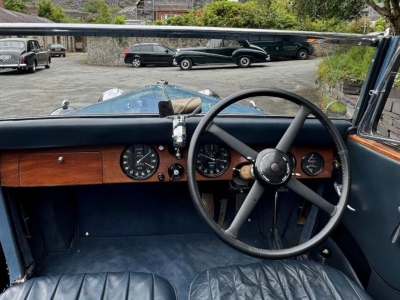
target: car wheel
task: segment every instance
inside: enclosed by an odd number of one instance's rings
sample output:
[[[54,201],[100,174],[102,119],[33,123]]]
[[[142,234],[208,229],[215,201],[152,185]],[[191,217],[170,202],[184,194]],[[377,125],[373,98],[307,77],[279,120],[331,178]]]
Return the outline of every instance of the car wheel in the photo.
[[[296,57],[298,58],[296,59],[303,60],[307,59],[308,55],[308,51],[305,49],[300,49],[297,53]]]
[[[192,63],[191,59],[188,58],[184,58],[179,61],[179,66],[181,70],[190,70],[192,67],[193,63]]]
[[[133,67],[137,68],[142,66],[142,62],[140,58],[133,58],[132,63],[132,67]]]
[[[246,56],[243,56],[239,58],[237,63],[239,67],[240,67],[244,68],[252,66],[251,65],[251,60],[250,58]]]
[[[36,62],[34,61],[32,66],[28,68],[28,72],[31,73],[35,73],[36,71]]]
[[[66,54],[63,54],[63,57],[66,57]]]
[[[49,69],[50,67],[50,62],[51,64],[50,58],[45,66],[46,69]]]

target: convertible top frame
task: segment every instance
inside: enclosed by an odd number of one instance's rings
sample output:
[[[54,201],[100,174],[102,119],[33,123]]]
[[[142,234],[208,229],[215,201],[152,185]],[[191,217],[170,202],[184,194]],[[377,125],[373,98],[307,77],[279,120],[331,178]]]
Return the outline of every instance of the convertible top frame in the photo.
[[[349,44],[376,46],[377,42],[377,38],[382,33],[360,34],[353,34],[322,32],[279,30],[255,29],[229,28],[178,26],[131,25],[88,24],[56,23],[2,23],[0,26],[0,35],[22,35],[45,36],[98,36],[121,37],[146,37],[169,38],[193,38],[216,39],[239,39],[246,40],[251,37],[260,39],[279,36],[283,38],[298,39],[299,41],[310,40],[314,40],[318,43]]]

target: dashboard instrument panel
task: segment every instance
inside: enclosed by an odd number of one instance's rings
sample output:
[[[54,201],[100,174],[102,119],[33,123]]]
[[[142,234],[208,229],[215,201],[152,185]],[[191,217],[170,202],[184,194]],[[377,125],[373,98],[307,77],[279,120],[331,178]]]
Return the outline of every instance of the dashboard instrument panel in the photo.
[[[14,187],[98,184],[183,181],[187,180],[186,170],[187,164],[187,147],[182,152],[182,158],[178,159],[168,151],[168,144],[136,144],[134,145],[106,146],[76,147],[69,147],[42,149],[4,150],[0,154],[0,175],[1,185]],[[221,144],[202,144],[197,153],[202,158],[195,161],[197,172],[196,177],[198,181],[232,180],[235,173],[234,169],[249,162],[235,151]],[[293,173],[297,179],[331,178],[333,165],[333,147],[325,146],[292,146],[289,151],[293,161]],[[310,153],[318,153],[324,162],[314,160],[316,155],[310,156],[305,162],[305,156]],[[267,146],[253,146],[256,151],[260,151]]]

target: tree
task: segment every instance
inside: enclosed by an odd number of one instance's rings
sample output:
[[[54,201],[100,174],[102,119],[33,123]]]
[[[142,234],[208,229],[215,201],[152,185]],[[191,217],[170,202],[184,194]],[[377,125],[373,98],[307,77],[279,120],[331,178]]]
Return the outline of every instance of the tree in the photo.
[[[383,0],[382,5],[378,5],[375,0],[328,0],[330,1],[322,0],[293,0],[293,8],[297,13],[298,16],[302,18],[310,17],[315,19],[334,18],[345,20],[353,20],[362,17],[365,12],[366,4],[374,10],[383,18],[384,18],[389,25],[394,35],[400,35],[400,6],[399,1],[391,0]]]
[[[109,13],[109,9],[106,3],[105,4],[105,0],[99,0],[100,7],[99,8],[99,12],[98,10],[99,16],[95,19],[95,23],[102,24],[111,24],[113,20],[111,14]]]
[[[18,12],[23,12],[25,7],[25,2],[22,0],[5,0],[4,5],[5,3],[5,8],[8,10],[10,10]]]
[[[100,1],[98,0],[88,0],[90,1],[86,1],[82,9],[82,11],[90,13],[98,13],[100,9],[101,5]]]
[[[40,0],[37,2],[38,14],[41,18],[42,17],[46,18],[52,21],[57,23],[61,22],[66,18],[66,14],[60,6],[54,6],[51,0]]]

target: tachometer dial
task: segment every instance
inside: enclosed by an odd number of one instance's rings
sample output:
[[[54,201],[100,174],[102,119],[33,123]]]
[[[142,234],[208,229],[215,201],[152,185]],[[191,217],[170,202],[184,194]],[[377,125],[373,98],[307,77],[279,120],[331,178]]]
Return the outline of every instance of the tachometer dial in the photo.
[[[198,147],[196,157],[196,170],[202,175],[208,177],[217,177],[225,173],[229,166],[230,160],[230,155],[229,151],[225,147],[215,144],[203,144]]]
[[[156,171],[158,167],[159,161],[157,153],[154,148],[148,145],[144,144],[136,144],[126,148],[123,152],[121,156],[121,167],[124,173],[131,178],[137,180],[141,180],[146,179],[152,176]]]

